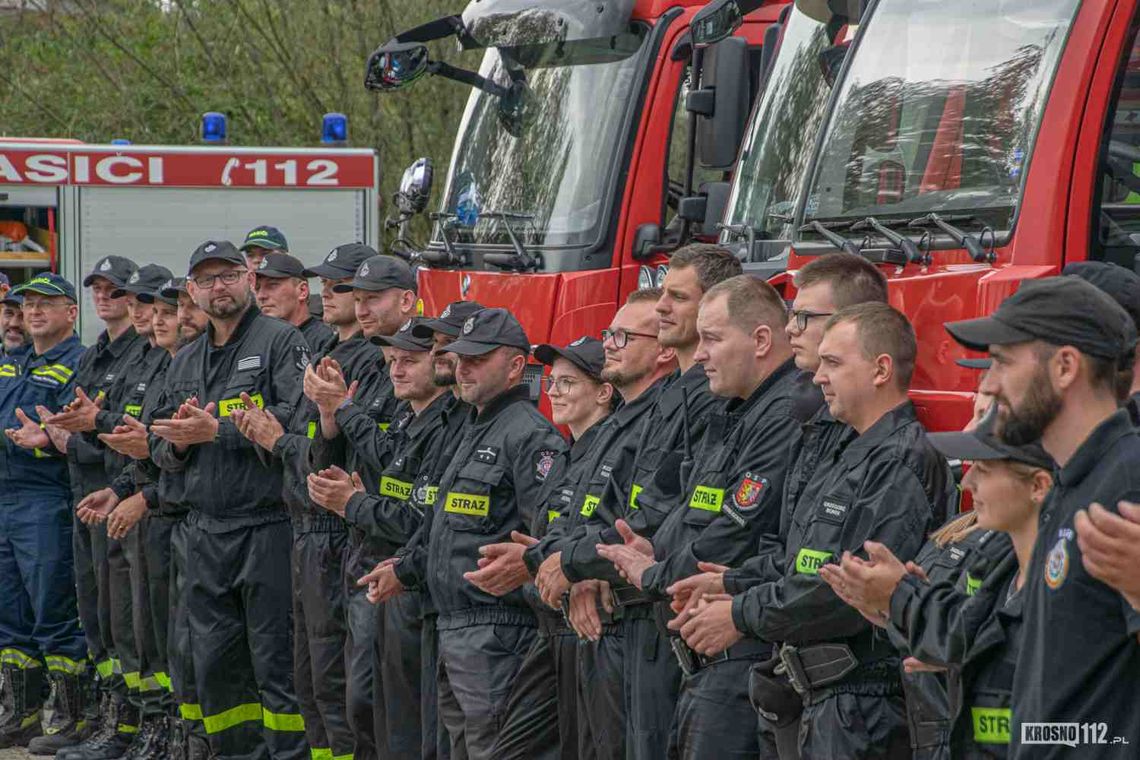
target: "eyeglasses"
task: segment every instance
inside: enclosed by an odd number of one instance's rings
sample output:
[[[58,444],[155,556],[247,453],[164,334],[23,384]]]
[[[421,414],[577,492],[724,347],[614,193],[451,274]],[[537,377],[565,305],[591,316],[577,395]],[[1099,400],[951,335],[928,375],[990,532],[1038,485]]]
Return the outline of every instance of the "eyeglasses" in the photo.
[[[248,274],[248,270],[244,268],[230,270],[217,275],[210,275],[191,278],[198,287],[204,290],[212,289],[218,279],[224,284],[229,285],[237,283],[240,279]]]
[[[658,335],[645,333],[629,331],[622,328],[614,330],[604,329],[601,333],[603,343],[612,340],[616,348],[621,349],[625,348],[628,342],[631,337],[640,337],[657,339]]]
[[[47,311],[55,309],[64,308],[73,305],[68,301],[32,300],[25,299],[22,305],[24,312],[35,311]]]
[[[544,378],[543,384],[548,395],[556,390],[559,396],[569,393],[580,381],[569,377],[557,377],[550,375]]]
[[[808,324],[811,319],[821,317],[831,317],[833,313],[814,312],[809,310],[791,310],[789,313],[789,321],[794,321],[797,330],[801,332],[807,329]]]

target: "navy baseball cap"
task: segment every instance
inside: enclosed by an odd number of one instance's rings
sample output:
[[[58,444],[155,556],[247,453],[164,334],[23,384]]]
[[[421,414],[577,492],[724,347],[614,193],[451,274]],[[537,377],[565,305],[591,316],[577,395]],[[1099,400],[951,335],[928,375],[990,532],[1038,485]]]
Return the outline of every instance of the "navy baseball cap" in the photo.
[[[191,257],[188,272],[191,276],[195,268],[206,261],[217,260],[237,265],[246,265],[245,259],[239,251],[228,241],[207,241],[198,246]]]
[[[163,298],[172,300],[177,303],[179,293],[186,293],[188,296],[187,278],[183,277],[179,277],[166,281],[157,292]]]
[[[565,358],[592,378],[598,379],[605,362],[605,356],[602,342],[595,338],[583,336],[563,347],[556,346],[551,344],[541,344],[536,346],[533,353],[536,359],[544,365],[551,366],[557,358]]]
[[[1083,279],[1071,275],[1024,282],[1017,292],[1005,299],[991,316],[946,323],[945,328],[959,343],[972,350],[987,351],[990,345],[1006,345],[1038,340],[1057,346],[1070,345],[1089,355],[1117,361],[1133,352],[1137,339],[1136,326],[1127,312],[1115,301],[1101,290]]]
[[[147,264],[140,268],[130,276],[124,286],[113,291],[112,298],[121,298],[129,293],[138,296],[155,290],[173,277],[171,271],[161,265],[153,264]]]
[[[8,292],[0,301],[0,303],[13,305],[21,308],[23,304],[23,297],[20,295],[13,289]]]
[[[77,303],[76,290],[71,283],[58,274],[45,272],[37,275],[13,289],[13,293],[22,296],[26,293],[35,293],[50,296],[63,296]]]
[[[328,254],[320,264],[304,270],[304,277],[321,277],[334,280],[353,277],[361,264],[368,259],[377,255],[377,251],[371,247],[359,242],[355,242],[342,245],[335,248]]]
[[[341,293],[353,290],[381,291],[393,288],[416,291],[417,287],[415,274],[405,262],[391,255],[379,254],[367,259],[359,266],[351,283],[343,283],[333,286],[333,291]]]
[[[1019,462],[1050,471],[1054,468],[1054,461],[1038,442],[1020,446],[1014,446],[1004,442],[996,431],[998,412],[997,406],[993,405],[985,417],[972,431],[928,433],[928,438],[932,446],[946,457],[967,461],[981,461],[1006,460]]]
[[[277,279],[291,278],[306,279],[305,268],[301,261],[290,254],[273,252],[266,255],[254,271],[256,276]]]
[[[117,288],[123,288],[131,275],[138,270],[138,265],[130,259],[115,255],[109,255],[98,260],[91,271],[82,282],[83,287],[90,287],[96,278],[103,278],[109,281]]]
[[[0,286],[10,286],[10,280],[6,273],[0,272]]]
[[[425,320],[421,317],[415,317],[406,321],[395,334],[388,336],[381,335],[373,336],[370,340],[373,344],[417,352],[426,352],[432,350],[433,342],[430,337],[426,339],[417,334],[415,327]]]
[[[288,251],[288,242],[282,232],[273,226],[263,225],[254,228],[248,232],[240,250],[245,251],[250,248],[257,247],[273,250]]]
[[[417,337],[425,337],[430,340],[435,332],[442,333],[453,338],[459,337],[466,320],[485,308],[482,304],[472,301],[458,301],[448,304],[438,317],[425,319],[414,326],[413,330],[417,332]]]
[[[486,308],[465,320],[459,339],[440,350],[464,356],[478,356],[486,354],[502,346],[510,346],[529,353],[530,343],[520,323],[509,311],[501,308]]]

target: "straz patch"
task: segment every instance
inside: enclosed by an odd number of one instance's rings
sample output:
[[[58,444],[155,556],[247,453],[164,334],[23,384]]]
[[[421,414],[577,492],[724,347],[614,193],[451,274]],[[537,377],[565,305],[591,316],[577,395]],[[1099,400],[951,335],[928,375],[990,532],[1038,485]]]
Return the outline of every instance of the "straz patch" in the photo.
[[[293,356],[295,368],[303,372],[311,363],[309,348],[307,346],[299,345],[293,347]]]
[[[246,407],[240,396],[235,398],[224,399],[218,402],[218,417],[230,417],[235,410],[244,410]],[[256,407],[260,409],[264,408],[264,401],[261,393],[250,394],[250,397]]]
[[[541,450],[538,454],[535,467],[536,471],[536,479],[540,482],[544,482],[554,465],[557,452],[553,450]]]
[[[796,556],[795,567],[795,571],[800,574],[818,575],[820,569],[832,556],[832,552],[816,550],[804,547],[800,549]]]
[[[710,487],[702,485],[698,485],[694,489],[688,505],[691,508],[718,513],[721,511],[724,499],[724,489]]]
[[[747,520],[745,513],[751,512],[757,508],[763,495],[770,483],[767,479],[756,476],[752,473],[746,473],[744,478],[721,511],[740,527],[745,527]]]
[[[1048,587],[1052,590],[1058,590],[1066,580],[1070,567],[1071,560],[1068,548],[1068,543],[1073,537],[1071,529],[1063,528],[1058,531],[1058,539],[1048,554],[1044,575],[1044,579]]]
[[[446,497],[444,505],[444,511],[456,514],[479,517],[488,517],[490,502],[489,496],[454,492],[449,492]]]
[[[581,515],[588,518],[592,516],[600,502],[600,498],[592,495],[585,495],[582,506],[580,510]]]
[[[475,450],[473,457],[474,461],[486,464],[494,464],[497,460],[499,449],[492,446],[485,446]]]
[[[142,406],[138,404],[126,404],[124,407],[124,413],[137,419],[141,417],[142,410]]]
[[[408,482],[399,480],[393,477],[386,476],[382,476],[379,491],[380,495],[402,501],[406,501],[411,497],[413,490],[413,484]]]

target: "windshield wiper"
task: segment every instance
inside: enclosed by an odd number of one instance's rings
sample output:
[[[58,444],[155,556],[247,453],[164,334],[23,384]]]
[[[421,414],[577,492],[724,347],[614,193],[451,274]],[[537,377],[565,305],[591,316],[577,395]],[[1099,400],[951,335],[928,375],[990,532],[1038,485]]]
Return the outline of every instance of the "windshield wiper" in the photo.
[[[926,256],[919,249],[915,242],[909,238],[896,232],[887,225],[907,223],[901,220],[881,221],[872,216],[868,216],[863,220],[852,225],[850,229],[854,231],[869,229],[886,239],[893,245],[898,247],[905,255],[907,263],[925,264],[929,263]]]
[[[993,263],[996,258],[994,251],[994,231],[988,226],[984,226],[977,238],[951,223],[957,222],[980,221],[972,215],[953,215],[941,216],[936,213],[932,212],[924,216],[909,221],[908,226],[921,229],[937,228],[946,234],[967,251],[975,262],[984,263]],[[987,232],[990,236],[989,246],[984,243]]]
[[[520,240],[511,224],[512,220],[528,222],[534,220],[534,213],[496,212],[491,211],[480,214],[483,218],[496,220],[502,224],[514,249],[514,253],[488,253],[483,256],[484,262],[503,269],[514,269],[523,271],[540,268],[541,264],[540,256],[529,253]]]
[[[814,231],[837,249],[853,255],[861,255],[861,245],[858,245],[853,241],[835,232],[819,220],[812,220],[801,227],[799,232]],[[853,225],[849,222],[843,222],[831,225],[837,227],[848,228]]]

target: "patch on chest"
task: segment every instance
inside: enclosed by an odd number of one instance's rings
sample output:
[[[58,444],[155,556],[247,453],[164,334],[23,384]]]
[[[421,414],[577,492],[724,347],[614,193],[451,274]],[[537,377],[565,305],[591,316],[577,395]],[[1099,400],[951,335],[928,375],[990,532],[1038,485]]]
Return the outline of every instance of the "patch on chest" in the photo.
[[[262,368],[262,357],[259,355],[254,355],[241,358],[238,360],[236,370],[239,372],[256,370]]]
[[[1068,545],[1069,541],[1074,537],[1071,529],[1063,528],[1058,531],[1058,539],[1048,553],[1044,573],[1044,579],[1047,586],[1053,590],[1058,590],[1064,583],[1069,572],[1071,560]]]

